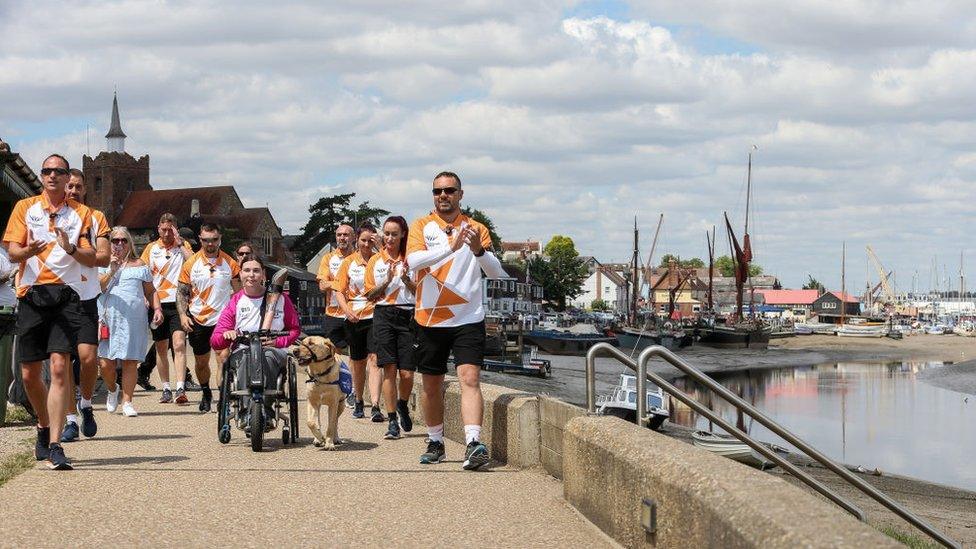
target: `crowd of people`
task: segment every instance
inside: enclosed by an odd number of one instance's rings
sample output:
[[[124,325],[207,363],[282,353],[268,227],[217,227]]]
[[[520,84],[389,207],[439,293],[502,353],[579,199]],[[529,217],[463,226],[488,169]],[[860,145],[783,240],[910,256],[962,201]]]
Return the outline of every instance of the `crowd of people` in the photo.
[[[233,257],[221,250],[221,229],[204,223],[196,236],[200,248],[194,252],[173,213],[160,216],[156,239],[139,252],[127,227],[109,227],[102,212],[85,205],[85,177],[61,155],[51,154],[41,165],[42,194],[21,200],[15,206],[3,234],[0,276],[19,266],[13,277],[16,300],[17,357],[26,393],[37,416],[36,459],[59,471],[73,469],[61,443],[96,436],[98,428],[92,400],[99,373],[107,390],[105,411],[138,416],[133,400],[137,379],[145,388],[153,359],[162,385],[159,403],[188,405],[187,345],[193,356],[194,371],[200,386],[199,412],[206,413],[213,407],[210,364],[212,352],[222,364],[240,332],[257,330],[268,313],[272,329],[289,335],[262,341],[267,357],[280,365],[287,359],[285,351],[300,335],[299,317],[290,299],[280,299],[266,312],[266,265],[247,241],[238,246]],[[335,249],[322,259],[317,277],[327,300],[322,330],[348,361],[353,381],[347,403],[356,419],[366,418],[364,394],[369,387],[371,421],[388,424],[383,438],[397,439],[414,428],[408,405],[416,371],[423,377],[422,408],[429,435],[420,463],[439,463],[445,458],[443,381],[452,355],[461,389],[461,414],[466,442],[463,469],[478,469],[489,462],[489,451],[480,439],[483,405],[479,381],[485,346],[482,271],[489,277],[507,277],[491,250],[488,229],[461,212],[462,187],[459,175],[442,171],[432,181],[433,211],[410,224],[399,214],[387,218],[382,226],[341,224],[335,231]],[[49,362],[49,385],[42,376],[42,362]]]

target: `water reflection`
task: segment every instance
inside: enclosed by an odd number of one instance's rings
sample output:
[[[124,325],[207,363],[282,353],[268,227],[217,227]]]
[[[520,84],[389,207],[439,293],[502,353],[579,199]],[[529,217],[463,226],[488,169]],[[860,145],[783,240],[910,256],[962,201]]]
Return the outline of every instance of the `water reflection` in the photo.
[[[927,368],[943,367],[942,362],[894,362],[890,363],[840,363],[806,367],[769,370],[751,370],[715,377],[722,384],[831,457],[847,463],[976,490],[976,469],[971,466],[972,455],[976,450],[976,398],[965,403],[963,394],[938,388],[917,380],[915,375]],[[784,443],[779,438],[691,380],[679,379],[674,383],[739,427],[762,440]],[[708,430],[711,423],[672,398],[672,422]]]

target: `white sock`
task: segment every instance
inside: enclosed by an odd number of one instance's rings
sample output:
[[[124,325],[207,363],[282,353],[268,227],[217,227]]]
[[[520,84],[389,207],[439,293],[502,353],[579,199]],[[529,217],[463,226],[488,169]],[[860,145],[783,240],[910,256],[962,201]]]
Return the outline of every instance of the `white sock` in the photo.
[[[439,442],[443,442],[443,436],[444,428],[443,424],[433,426],[428,426],[428,438],[432,441]]]
[[[87,399],[83,397],[80,400],[79,408],[81,409],[86,408],[90,408],[92,407],[92,403],[91,399]]]
[[[177,382],[177,390],[184,389],[185,382],[181,381]]]
[[[163,389],[166,390],[171,390],[171,387],[169,382],[164,382],[163,385]]]
[[[78,422],[77,415],[72,413],[66,415],[66,422],[69,423],[73,423],[77,424]]]
[[[480,439],[481,425],[465,425],[464,428],[466,445],[474,441],[479,441]]]

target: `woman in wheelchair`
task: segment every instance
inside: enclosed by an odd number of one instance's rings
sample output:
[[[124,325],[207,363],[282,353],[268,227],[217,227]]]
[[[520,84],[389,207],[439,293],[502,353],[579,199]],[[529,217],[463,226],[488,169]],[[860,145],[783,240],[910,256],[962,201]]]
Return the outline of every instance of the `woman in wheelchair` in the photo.
[[[265,265],[261,259],[254,257],[248,257],[241,266],[242,289],[233,295],[221,314],[211,338],[211,345],[214,350],[223,350],[233,345],[241,333],[257,331],[261,328],[263,317],[269,313],[266,309],[266,282]],[[287,363],[287,347],[296,341],[300,334],[300,328],[298,314],[286,293],[275,303],[270,329],[274,331],[288,331],[288,336],[262,339],[266,360],[270,370],[266,378],[266,388],[274,388]],[[239,358],[244,346],[238,344],[232,351],[229,359],[232,365],[245,366]],[[242,384],[246,378],[245,372],[238,371],[238,389],[245,389]]]

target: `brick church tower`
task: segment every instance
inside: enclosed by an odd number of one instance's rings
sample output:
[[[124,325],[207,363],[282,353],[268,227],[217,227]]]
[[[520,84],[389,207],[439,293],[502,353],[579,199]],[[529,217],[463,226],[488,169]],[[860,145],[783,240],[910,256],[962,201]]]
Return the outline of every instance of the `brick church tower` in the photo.
[[[113,104],[110,129],[106,136],[108,150],[101,152],[94,158],[83,156],[83,169],[88,190],[86,204],[102,211],[105,215],[110,226],[114,225],[128,196],[134,191],[152,190],[149,181],[149,154],[136,159],[124,150],[124,142],[126,137],[121,128],[117,95],[113,99]]]

